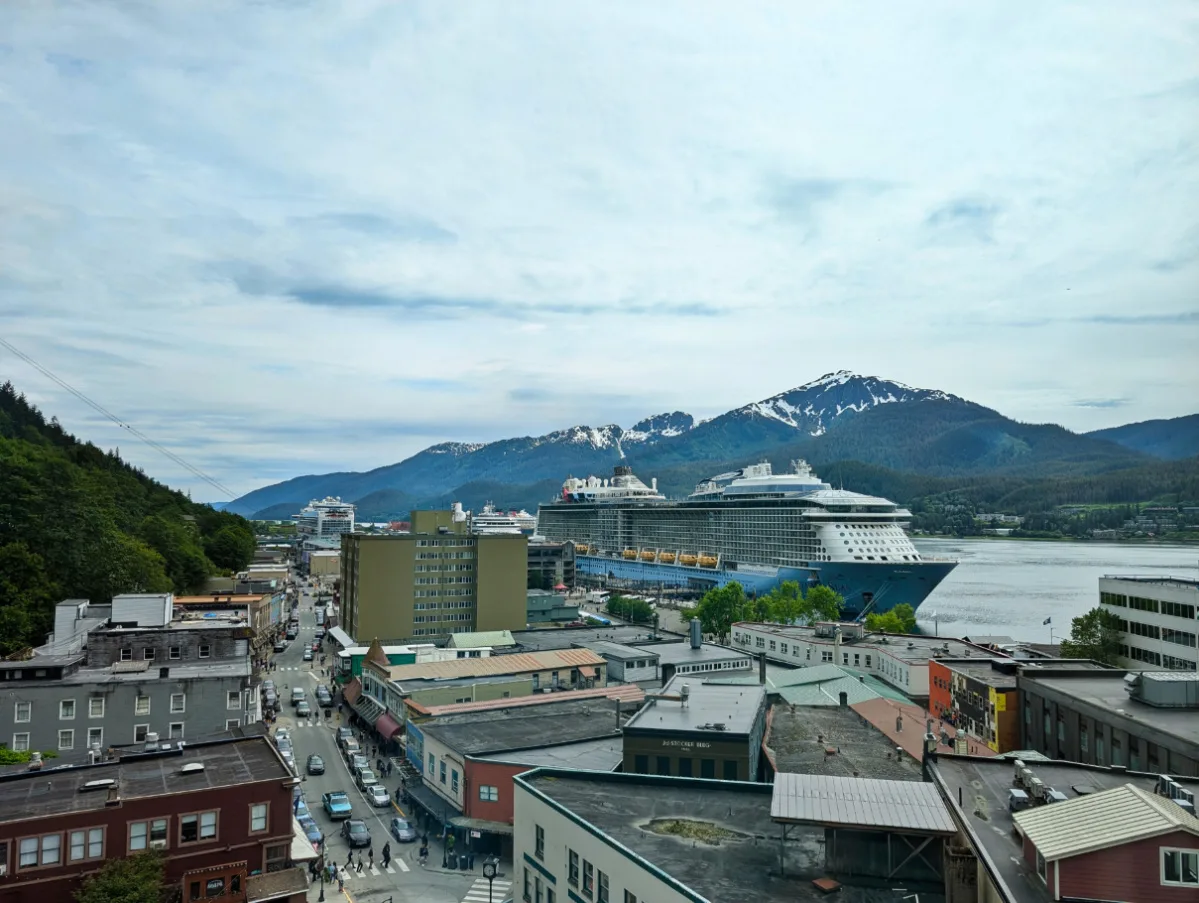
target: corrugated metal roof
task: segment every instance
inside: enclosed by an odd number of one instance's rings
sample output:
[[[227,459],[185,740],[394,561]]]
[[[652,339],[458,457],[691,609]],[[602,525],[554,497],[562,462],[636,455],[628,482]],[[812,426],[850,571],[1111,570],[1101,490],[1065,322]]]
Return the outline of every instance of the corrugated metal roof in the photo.
[[[775,778],[770,816],[776,821],[838,826],[871,828],[916,833],[951,835],[956,833],[956,826],[933,783],[925,783],[799,774],[778,774]]]
[[[431,680],[516,674],[555,669],[606,665],[605,659],[586,649],[565,649],[531,653],[524,653],[394,666],[389,669],[391,680],[398,682],[405,680]]]
[[[451,635],[447,645],[451,648],[468,649],[490,647],[498,647],[515,646],[516,642],[510,630],[497,630],[493,631],[481,631],[455,634]]]
[[[637,703],[645,699],[644,689],[632,684],[623,684],[606,687],[535,695],[527,697],[510,698],[433,706],[421,706],[408,700],[407,705],[411,708],[436,716],[461,713],[569,702],[582,699],[618,699],[622,702]]]
[[[1127,784],[1109,790],[1019,812],[1013,818],[1021,833],[1028,837],[1046,860],[1053,861],[1125,844],[1181,829],[1199,837],[1199,818],[1189,814],[1171,800],[1153,795],[1131,784]]]
[[[790,704],[798,706],[838,706],[840,702],[840,693],[845,692],[849,705],[881,697],[864,684],[848,676],[833,679],[781,687],[778,694]]]

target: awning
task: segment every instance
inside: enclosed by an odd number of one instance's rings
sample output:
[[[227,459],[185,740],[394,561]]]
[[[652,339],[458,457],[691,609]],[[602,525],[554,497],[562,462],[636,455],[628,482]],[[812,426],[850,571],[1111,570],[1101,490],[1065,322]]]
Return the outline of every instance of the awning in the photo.
[[[491,834],[509,836],[514,834],[513,825],[506,823],[462,816],[449,819],[452,825],[461,829],[478,831],[484,834]]]
[[[422,809],[434,818],[446,822],[462,815],[460,810],[424,784],[420,783],[407,785],[407,791],[416,806]]]
[[[374,726],[377,732],[385,739],[390,739],[403,731],[403,726],[388,714],[384,712],[376,721]]]
[[[595,668],[590,666],[581,666],[578,670],[583,677],[590,678],[596,678],[597,676]]]
[[[318,854],[313,845],[308,839],[298,821],[293,817],[293,837],[290,852],[290,858],[293,863],[304,863],[318,858]]]
[[[568,588],[565,584],[561,583],[554,586],[554,590],[558,591],[562,591]]]
[[[362,687],[358,678],[354,678],[345,685],[343,689],[343,699],[352,706],[358,699],[362,692]]]

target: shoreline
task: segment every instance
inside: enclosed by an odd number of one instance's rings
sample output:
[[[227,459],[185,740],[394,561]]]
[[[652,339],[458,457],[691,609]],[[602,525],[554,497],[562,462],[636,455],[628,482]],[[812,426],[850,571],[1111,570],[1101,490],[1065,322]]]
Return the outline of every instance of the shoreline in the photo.
[[[954,534],[909,534],[911,540],[941,540],[952,541],[975,540],[1021,542],[1097,544],[1152,546],[1162,547],[1191,548],[1199,545],[1199,535],[1192,539],[1159,539],[1155,537],[1132,537],[1124,539],[1114,539],[1108,538],[1100,539],[1076,537],[1049,537],[1025,536],[1017,537],[987,534],[961,536]]]

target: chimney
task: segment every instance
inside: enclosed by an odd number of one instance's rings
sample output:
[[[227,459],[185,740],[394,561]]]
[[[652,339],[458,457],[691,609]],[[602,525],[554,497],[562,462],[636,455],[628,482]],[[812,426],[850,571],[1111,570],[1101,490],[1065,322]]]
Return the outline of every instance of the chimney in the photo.
[[[699,618],[692,618],[689,626],[690,644],[692,649],[697,650],[702,647],[702,627]]]
[[[764,652],[759,654],[759,683],[764,686],[766,683],[766,657]]]
[[[932,719],[926,721],[926,732],[923,745],[922,766],[922,779],[926,782],[932,782],[930,766],[937,760],[937,740],[932,727]]]
[[[834,644],[835,648],[834,657],[834,664],[838,665],[842,665],[842,655],[841,651],[842,645],[842,634],[841,629],[839,626],[834,629]]]
[[[848,705],[848,695],[846,691],[841,691],[839,694],[839,708],[846,708]]]
[[[896,732],[902,732],[903,726],[903,719],[902,714],[897,715],[896,722]]]

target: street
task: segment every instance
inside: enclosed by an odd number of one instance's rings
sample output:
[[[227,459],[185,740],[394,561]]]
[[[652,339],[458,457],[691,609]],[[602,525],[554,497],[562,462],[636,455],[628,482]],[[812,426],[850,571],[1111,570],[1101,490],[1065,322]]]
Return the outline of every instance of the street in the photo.
[[[340,722],[336,709],[327,721],[313,694],[316,684],[330,681],[323,674],[324,666],[319,665],[319,652],[314,662],[302,662],[303,649],[312,644],[316,626],[311,595],[300,589],[300,633],[287,650],[275,656],[276,670],[269,675],[275,682],[282,705],[275,727],[289,729],[307,807],[326,838],[326,860],[335,863],[345,882],[344,895],[352,901],[381,901],[390,897],[397,903],[457,903],[487,899],[485,891],[481,898],[470,890],[482,873],[440,870],[440,849],[431,839],[429,865],[421,867],[418,860],[419,843],[399,843],[389,832],[390,818],[407,815],[393,802],[387,807],[374,807],[354,783],[334,739]],[[339,833],[342,823],[330,820],[320,802],[324,792],[341,790],[348,794],[353,806],[353,818],[366,820],[371,836],[375,864],[371,865],[366,849],[354,850],[353,869],[345,869],[349,847]],[[314,712],[311,719],[297,719],[289,701],[293,687],[303,687]],[[315,753],[325,761],[324,775],[307,776],[305,764],[309,755]],[[495,903],[508,898],[508,881],[496,881]],[[398,774],[382,781],[393,799],[400,780]],[[390,841],[392,860],[386,870],[382,866],[382,847]],[[339,897],[336,882],[324,888],[327,901]],[[320,885],[319,880],[310,892],[310,899],[317,900]],[[356,870],[360,852],[363,871]]]

